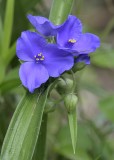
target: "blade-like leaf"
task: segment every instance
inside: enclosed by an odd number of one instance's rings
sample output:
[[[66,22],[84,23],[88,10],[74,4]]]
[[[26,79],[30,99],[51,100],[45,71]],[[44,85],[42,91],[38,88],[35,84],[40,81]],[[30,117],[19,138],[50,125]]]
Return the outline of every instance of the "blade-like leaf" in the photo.
[[[67,18],[67,17],[70,13],[72,8],[73,2],[73,0],[53,0],[52,8],[51,9],[49,19],[55,24],[60,24],[64,22]]]
[[[20,86],[21,85],[21,81],[18,79],[11,79],[13,80],[4,81],[4,82],[0,84],[0,91],[1,93],[5,93],[11,90]]]
[[[36,146],[35,151],[33,157],[33,159],[31,160],[44,160],[46,155],[45,150],[46,152],[46,140],[47,126],[47,114],[44,114],[42,120],[41,128],[40,131]]]
[[[40,129],[42,118],[44,107],[46,102],[47,96],[49,90],[49,86],[48,89],[45,91],[40,91],[37,93],[33,94],[27,93],[22,100],[19,105],[18,105],[16,110],[12,119],[5,138],[2,149],[1,156],[2,160],[31,160],[34,152],[35,147],[38,137]]]
[[[69,113],[68,116],[69,124],[71,137],[72,145],[74,153],[75,154],[76,145],[77,139],[77,119],[76,112],[72,112],[74,113]]]
[[[14,42],[14,43],[9,49],[9,51],[6,58],[5,59],[5,64],[8,65],[10,61],[14,58],[16,51],[16,42]]]
[[[3,31],[3,27],[2,24],[3,26],[2,22],[1,15],[0,16],[0,47],[1,49],[1,44]],[[0,52],[0,54],[1,54],[1,53]]]
[[[4,25],[3,29],[3,33],[2,48],[2,55],[4,59],[7,55],[10,43],[11,38],[11,34],[12,30],[13,20],[14,6],[14,0],[7,0],[6,8],[5,15]]]

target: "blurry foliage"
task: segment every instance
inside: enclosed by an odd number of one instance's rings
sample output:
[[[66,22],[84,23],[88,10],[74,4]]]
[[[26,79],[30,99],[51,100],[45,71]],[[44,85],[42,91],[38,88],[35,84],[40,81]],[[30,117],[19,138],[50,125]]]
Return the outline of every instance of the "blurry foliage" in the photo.
[[[48,131],[47,145],[48,155],[48,159],[57,160],[114,160],[114,93],[114,81],[112,87],[108,89],[108,85],[112,79],[109,76],[109,82],[104,78],[107,73],[111,74],[114,73],[114,25],[113,21],[114,15],[110,8],[114,3],[110,0],[85,0],[75,0],[75,3],[73,13],[79,17],[85,22],[84,31],[88,32],[92,32],[98,34],[101,38],[101,47],[95,53],[91,54],[91,60],[92,64],[80,72],[77,72],[77,89],[79,97],[78,118],[78,138],[76,155],[73,155],[72,148],[68,126],[67,122],[66,111],[64,110],[63,103],[61,103],[55,107],[55,111],[49,114]],[[8,47],[8,52],[6,57],[4,63],[2,63],[2,57],[1,53],[2,49],[2,41],[4,33],[3,23],[4,23],[6,4],[6,0],[1,0],[0,3],[0,73],[4,72],[3,77],[0,84],[0,149],[2,144],[8,125],[14,111],[15,107],[24,91],[19,79],[18,74],[18,61],[15,55],[15,44],[16,40],[20,35],[23,30],[27,30],[31,26],[26,18],[27,13],[31,13],[44,16],[49,14],[49,9],[45,6],[47,6],[48,0],[21,0],[15,1],[14,9],[13,26],[11,32],[10,44]],[[91,11],[94,8],[95,13],[93,19],[91,19]],[[51,98],[58,98],[58,94],[54,92]],[[101,9],[105,9],[108,18],[103,17],[104,11]],[[100,75],[99,73],[99,69],[103,71]],[[98,23],[94,27],[94,21]],[[97,7],[100,8],[100,12],[98,12]],[[106,25],[101,25],[101,23]]]

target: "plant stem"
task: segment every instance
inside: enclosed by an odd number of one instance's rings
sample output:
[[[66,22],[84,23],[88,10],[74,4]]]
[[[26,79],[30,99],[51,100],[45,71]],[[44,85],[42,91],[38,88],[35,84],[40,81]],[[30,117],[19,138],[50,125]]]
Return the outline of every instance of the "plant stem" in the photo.
[[[35,150],[33,157],[33,160],[44,160],[45,158],[45,156],[46,152],[45,154],[46,148],[46,140],[47,126],[47,114],[44,114],[43,117],[41,125],[40,133],[38,139]]]
[[[53,0],[52,8],[51,9],[49,19],[55,24],[60,24],[65,21],[67,17],[71,11],[73,2],[73,0]],[[46,141],[46,137],[47,123],[47,114],[45,114],[44,113],[43,118],[41,126],[40,133],[37,143],[33,157],[33,160],[44,160],[45,158]]]

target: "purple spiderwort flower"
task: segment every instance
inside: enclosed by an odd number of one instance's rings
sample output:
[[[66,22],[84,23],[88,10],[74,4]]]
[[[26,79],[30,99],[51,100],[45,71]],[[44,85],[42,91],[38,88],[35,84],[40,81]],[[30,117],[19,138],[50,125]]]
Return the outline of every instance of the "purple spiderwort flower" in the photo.
[[[55,36],[59,48],[60,48],[70,52],[75,56],[79,56],[76,58],[81,60],[80,61],[85,58],[85,63],[88,64],[89,64],[89,60],[87,60],[88,54],[95,51],[100,45],[100,41],[99,37],[93,34],[89,33],[82,33],[82,24],[80,20],[76,17],[72,15],[69,15],[67,19],[63,24],[59,25],[55,25],[50,21],[46,18],[38,16],[35,16],[29,15],[27,16],[32,25],[35,27],[38,32],[45,36]],[[81,56],[81,59],[79,55],[83,55],[85,54],[87,56]]]
[[[74,63],[74,59],[72,55],[70,53],[56,47],[58,46],[54,44],[48,44],[45,39],[38,34],[34,32],[26,31],[22,32],[22,33],[20,38],[18,38],[16,48],[16,53],[18,58],[24,62],[21,66],[19,71],[19,75],[23,85],[32,93],[34,90],[35,89],[39,87],[48,80],[50,76],[53,77],[57,77],[65,71],[70,69],[73,65]]]
[[[90,63],[90,57],[89,56],[85,54],[80,54],[82,55],[77,56],[74,61],[76,63],[82,62],[86,64],[87,65],[91,64]]]
[[[46,18],[44,17],[38,16],[34,16],[29,14],[27,17],[30,22],[36,29],[39,33],[45,36],[56,36],[57,32],[57,28],[58,28],[62,25],[55,25],[50,21]]]
[[[57,35],[57,43],[61,49],[62,48],[68,50],[72,53],[74,53],[75,56],[82,54],[88,54],[95,51],[100,45],[100,41],[99,37],[93,34],[89,33],[84,33],[83,35],[82,30],[82,24],[80,20],[74,16],[70,15],[69,15],[67,20],[64,23],[58,30]]]
[[[93,34],[89,33],[82,33],[82,24],[80,20],[76,17],[72,15],[69,15],[67,19],[63,24],[59,25],[54,25],[51,21],[46,18],[38,16],[33,16],[29,14],[27,17],[31,23],[36,29],[39,32],[43,35],[46,36],[55,36],[57,41],[58,46],[63,49],[68,50],[76,55],[83,54],[87,54],[95,51],[100,45],[100,41],[99,37]]]

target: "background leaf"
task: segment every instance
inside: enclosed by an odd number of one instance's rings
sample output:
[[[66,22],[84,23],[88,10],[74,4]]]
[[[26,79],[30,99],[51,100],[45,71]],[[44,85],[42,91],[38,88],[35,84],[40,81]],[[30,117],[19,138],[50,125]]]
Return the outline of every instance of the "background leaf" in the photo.
[[[114,68],[114,49],[110,47],[112,46],[104,44],[103,44],[100,49],[99,49],[92,55],[91,56],[91,61],[94,65],[105,68]]]
[[[102,111],[108,119],[114,122],[114,95],[111,95],[103,99],[99,102],[99,106]]]
[[[10,44],[11,36],[12,29],[13,23],[14,8],[14,4],[15,0],[7,0],[6,8],[5,12],[5,16],[3,28],[3,32],[2,47],[2,55],[4,59],[7,55]]]

